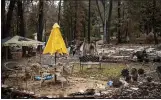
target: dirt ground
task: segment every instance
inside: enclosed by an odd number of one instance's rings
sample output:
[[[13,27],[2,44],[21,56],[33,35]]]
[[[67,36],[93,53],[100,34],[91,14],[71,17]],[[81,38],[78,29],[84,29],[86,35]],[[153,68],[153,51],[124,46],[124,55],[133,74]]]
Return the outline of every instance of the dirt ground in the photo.
[[[66,96],[70,94],[70,93],[81,92],[85,91],[87,89],[96,89],[97,91],[102,90],[104,90],[106,88],[112,89],[111,88],[107,86],[107,82],[109,81],[107,77],[107,80],[104,80],[104,78],[99,78],[96,76],[100,74],[96,73],[97,75],[93,76],[94,73],[87,77],[84,77],[85,75],[86,70],[83,71],[85,71],[83,75],[80,75],[80,71],[78,74],[78,72],[74,73],[68,77],[68,82],[66,83],[64,83],[64,88],[61,87],[61,83],[54,83],[54,80],[46,81],[40,87],[40,81],[34,81],[28,80],[26,86],[26,81],[22,81],[21,79],[18,81],[19,89],[26,90],[26,89],[31,92],[33,92],[42,96],[54,96],[61,95]],[[155,73],[151,73],[156,69],[153,67],[149,65],[151,64],[144,66],[140,64],[132,64],[131,62],[130,68],[126,67],[129,69],[134,68],[142,68],[147,72],[145,73],[150,73],[149,75],[155,78],[156,78],[157,74],[156,76]],[[5,84],[9,86],[16,87],[17,87],[17,80],[13,78],[14,79],[10,79],[6,80]],[[93,70],[89,69],[87,75],[91,70],[93,73]],[[123,68],[125,68],[124,66]],[[115,74],[114,72],[113,74]],[[105,75],[104,77],[106,77]],[[97,79],[99,80],[96,80]]]
[[[106,81],[102,81],[98,80],[89,79],[74,77],[69,77],[69,82],[64,84],[64,88],[61,87],[61,83],[54,83],[54,81],[53,80],[49,81],[45,81],[41,87],[40,85],[40,81],[28,81],[27,84],[27,90],[31,92],[34,92],[36,94],[40,94],[42,96],[50,96],[48,95],[52,96],[59,95],[61,94],[65,96],[71,93],[86,91],[84,90],[92,88],[93,89],[100,89],[100,86],[102,86],[102,88],[105,88],[107,82]],[[22,82],[22,81],[17,83],[20,85],[21,89],[26,89],[26,82]],[[5,83],[10,86],[16,85],[13,83],[17,81],[12,81],[12,82],[11,84],[11,80],[7,80]]]

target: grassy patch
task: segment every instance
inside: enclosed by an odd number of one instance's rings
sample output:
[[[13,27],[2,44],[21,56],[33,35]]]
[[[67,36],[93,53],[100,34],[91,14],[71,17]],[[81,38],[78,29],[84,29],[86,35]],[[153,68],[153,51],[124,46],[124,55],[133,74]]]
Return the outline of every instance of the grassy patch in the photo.
[[[99,66],[95,65],[92,65],[89,69],[89,66],[84,66],[82,71],[80,71],[80,69],[79,64],[75,64],[74,71],[75,72],[71,75],[78,77],[89,78],[100,80],[104,80],[106,81],[112,78],[116,78],[120,76],[121,74],[121,70],[127,67],[125,66],[127,65],[121,64],[105,63],[106,64],[102,64],[102,69],[99,69]]]

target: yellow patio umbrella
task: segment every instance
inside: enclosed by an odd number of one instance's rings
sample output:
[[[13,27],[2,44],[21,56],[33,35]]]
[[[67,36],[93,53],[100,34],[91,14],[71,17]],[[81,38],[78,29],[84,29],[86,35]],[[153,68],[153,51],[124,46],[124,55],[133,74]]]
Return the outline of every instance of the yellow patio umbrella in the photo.
[[[50,53],[52,56],[54,53],[58,53],[63,54],[63,53],[68,54],[68,52],[65,44],[63,39],[59,28],[61,27],[56,23],[53,25],[53,29],[51,31],[47,44],[43,52],[43,54]]]
[[[52,28],[47,44],[48,45],[46,45],[44,50],[43,53],[44,54],[50,53],[51,55],[55,54],[55,64],[56,66],[56,54],[54,53],[67,54],[68,54],[68,52],[65,44],[60,31],[60,27],[56,22],[53,26],[53,30]],[[56,80],[56,73],[55,75],[55,82]],[[55,71],[56,71],[56,67],[55,66]]]

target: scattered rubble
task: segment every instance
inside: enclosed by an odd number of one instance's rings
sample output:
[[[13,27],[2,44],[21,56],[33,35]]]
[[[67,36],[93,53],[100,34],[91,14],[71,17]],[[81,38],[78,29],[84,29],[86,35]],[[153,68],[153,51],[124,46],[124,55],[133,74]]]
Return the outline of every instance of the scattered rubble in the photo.
[[[134,89],[126,88],[122,88],[121,91],[116,94],[115,94],[111,97],[112,96],[107,96],[106,98],[121,99],[157,99],[161,98],[161,84],[159,83],[151,83],[148,82],[141,84],[137,87],[139,88]]]

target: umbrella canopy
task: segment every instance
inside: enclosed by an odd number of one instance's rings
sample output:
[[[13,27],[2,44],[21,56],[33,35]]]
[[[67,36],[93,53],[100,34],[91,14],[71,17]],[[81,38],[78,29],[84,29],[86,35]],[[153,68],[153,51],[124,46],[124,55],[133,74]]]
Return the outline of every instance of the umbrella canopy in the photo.
[[[68,52],[65,44],[63,39],[59,28],[61,27],[56,23],[53,25],[53,29],[52,29],[50,34],[49,39],[45,48],[43,52],[43,54],[50,53],[51,55],[57,52],[57,53],[64,54],[62,53],[68,54]]]
[[[19,36],[15,35],[17,36],[9,37],[8,37],[4,39],[3,38],[1,42],[3,46],[11,46],[15,45],[22,46],[34,46],[41,45],[45,44],[42,42],[27,38]]]

